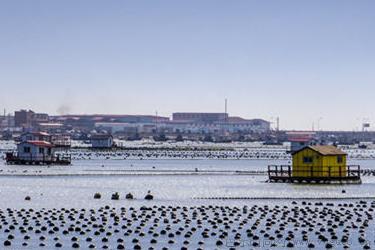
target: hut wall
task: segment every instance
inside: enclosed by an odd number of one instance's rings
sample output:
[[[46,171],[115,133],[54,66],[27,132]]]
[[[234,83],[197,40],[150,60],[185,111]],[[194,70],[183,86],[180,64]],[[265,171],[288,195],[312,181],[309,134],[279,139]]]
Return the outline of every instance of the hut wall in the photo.
[[[333,156],[324,156],[323,159],[323,171],[325,171],[324,175],[327,176],[329,176],[329,171],[331,172],[330,175],[336,177],[341,175],[342,176],[347,176],[347,174],[346,169],[347,171],[346,162],[346,156],[344,155],[339,156],[335,155],[331,155]],[[338,159],[340,156],[342,159],[342,161],[340,163]],[[341,174],[340,172],[341,170]]]
[[[323,163],[322,156],[318,153],[313,150],[307,148],[298,152],[293,155],[293,161],[292,176],[295,177],[319,177],[323,175],[321,174],[323,173],[319,172],[323,170]],[[305,158],[310,158],[312,162],[307,162],[306,163]],[[313,174],[311,174],[311,169],[313,169]]]

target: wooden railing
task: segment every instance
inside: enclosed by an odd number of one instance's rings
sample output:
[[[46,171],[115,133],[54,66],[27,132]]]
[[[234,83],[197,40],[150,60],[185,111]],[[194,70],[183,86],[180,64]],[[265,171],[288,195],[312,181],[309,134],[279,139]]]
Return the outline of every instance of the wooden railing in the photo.
[[[304,170],[296,170],[299,169],[298,165],[294,171],[290,165],[268,165],[268,176],[271,178],[283,178],[299,177],[301,176],[306,178],[311,177],[315,178],[318,177],[324,177],[328,178],[335,177],[343,177],[341,178],[350,177],[355,177],[360,178],[360,165],[352,165],[337,167],[339,166],[333,167],[329,166],[324,168],[329,170],[318,170],[311,166],[303,166]]]
[[[36,161],[42,161],[40,162],[46,161],[61,162],[65,161],[67,162],[71,162],[71,155],[69,154],[64,154],[48,155],[36,156],[31,154],[29,155],[25,155],[25,154],[19,157],[15,153],[11,152],[7,152],[9,153],[6,153],[6,160],[9,161],[17,160]]]

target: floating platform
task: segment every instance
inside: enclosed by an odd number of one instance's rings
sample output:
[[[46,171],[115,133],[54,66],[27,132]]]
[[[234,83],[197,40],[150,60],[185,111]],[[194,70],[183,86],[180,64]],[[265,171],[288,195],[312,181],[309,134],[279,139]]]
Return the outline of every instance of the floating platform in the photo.
[[[7,164],[10,165],[70,165],[71,163],[71,157],[70,155],[66,155],[59,157],[54,156],[52,157],[35,158],[29,157],[31,158],[20,158],[15,155],[12,153],[7,153],[5,159]]]
[[[305,176],[301,176],[294,174],[290,165],[279,165],[281,166],[273,165],[269,165],[268,168],[268,172],[269,182],[295,183],[316,184],[361,184],[360,165],[355,165],[347,166],[346,171],[340,172],[338,173],[330,171],[318,171],[311,169],[308,173],[304,172]]]

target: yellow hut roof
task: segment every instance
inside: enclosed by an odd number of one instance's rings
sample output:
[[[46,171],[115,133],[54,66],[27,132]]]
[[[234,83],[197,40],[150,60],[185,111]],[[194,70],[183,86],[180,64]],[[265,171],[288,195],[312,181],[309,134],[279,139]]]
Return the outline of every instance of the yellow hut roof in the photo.
[[[340,149],[334,146],[324,145],[317,145],[315,146],[307,146],[293,153],[293,155],[307,148],[309,148],[322,155],[347,155],[347,153],[346,153]]]

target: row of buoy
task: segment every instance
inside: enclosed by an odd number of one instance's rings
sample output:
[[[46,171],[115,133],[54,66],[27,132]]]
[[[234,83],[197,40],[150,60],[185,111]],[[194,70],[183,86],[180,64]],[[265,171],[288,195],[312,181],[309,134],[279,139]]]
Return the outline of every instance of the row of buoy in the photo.
[[[117,192],[116,192],[111,195],[111,200],[120,200],[120,194]],[[144,198],[146,200],[153,200],[154,198],[155,197],[151,194],[151,190],[150,192],[149,190]],[[125,199],[130,200],[136,199],[132,193],[128,193],[125,195]],[[100,193],[95,193],[94,195],[94,199],[101,199],[101,197],[102,197]]]
[[[114,207],[106,206],[94,209],[81,208],[25,209],[0,209],[0,230],[4,248],[17,248],[22,245],[32,248],[78,248],[125,249],[142,249],[146,248],[159,249],[212,249],[216,247],[226,246],[230,249],[238,249],[243,243],[252,244],[248,247],[262,248],[264,242],[270,243],[267,247],[292,248],[298,248],[303,243],[310,248],[327,249],[332,249],[336,246],[331,242],[337,242],[342,248],[369,249],[374,242],[374,221],[375,201],[360,200],[351,202],[294,201],[290,203],[269,205],[247,205],[243,206],[205,205],[192,206],[164,205],[143,206],[138,208],[132,207]]]
[[[95,159],[107,159],[105,160],[114,159],[161,159],[165,158],[174,159],[290,159],[290,155],[285,152],[287,151],[274,151],[274,152],[254,150],[255,151],[229,150],[198,150],[194,151],[190,150],[144,150],[122,151],[116,151],[112,152],[104,151],[88,152],[74,150],[71,150],[72,159],[76,160]]]
[[[111,200],[120,200],[120,194],[117,192],[116,192],[111,195]],[[150,192],[149,190],[144,198],[146,200],[153,200],[154,198],[155,197],[151,194],[151,190]],[[130,200],[131,200],[135,199],[133,194],[132,193],[128,193],[125,195],[125,199]],[[95,193],[93,197],[95,199],[101,199],[102,197],[103,196],[99,193]],[[31,197],[29,196],[24,197],[25,201],[31,201]]]

